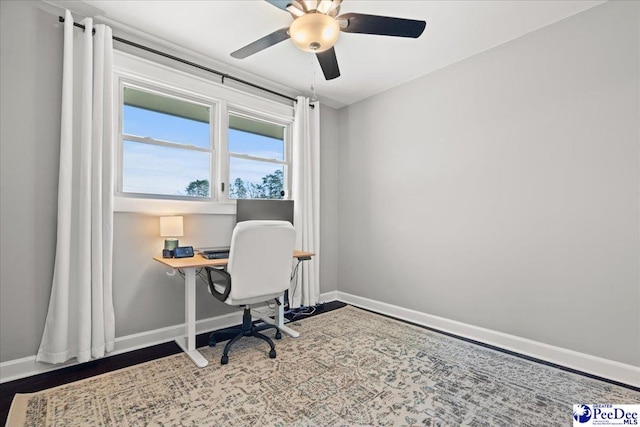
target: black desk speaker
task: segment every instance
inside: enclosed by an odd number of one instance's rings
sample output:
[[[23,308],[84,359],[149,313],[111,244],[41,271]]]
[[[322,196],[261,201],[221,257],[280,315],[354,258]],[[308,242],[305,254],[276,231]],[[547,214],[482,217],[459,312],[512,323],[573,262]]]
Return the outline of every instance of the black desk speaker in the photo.
[[[162,254],[163,258],[173,258],[174,256],[174,251],[169,249],[163,249],[163,250]]]

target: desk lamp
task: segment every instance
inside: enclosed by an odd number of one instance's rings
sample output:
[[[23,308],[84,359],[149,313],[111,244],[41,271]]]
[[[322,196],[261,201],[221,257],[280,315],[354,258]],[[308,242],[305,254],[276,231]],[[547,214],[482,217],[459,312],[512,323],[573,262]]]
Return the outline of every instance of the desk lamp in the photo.
[[[164,216],[160,218],[160,237],[168,237],[165,241],[164,245],[164,249],[173,251],[177,247],[179,246],[179,240],[175,237],[183,237],[183,216]]]

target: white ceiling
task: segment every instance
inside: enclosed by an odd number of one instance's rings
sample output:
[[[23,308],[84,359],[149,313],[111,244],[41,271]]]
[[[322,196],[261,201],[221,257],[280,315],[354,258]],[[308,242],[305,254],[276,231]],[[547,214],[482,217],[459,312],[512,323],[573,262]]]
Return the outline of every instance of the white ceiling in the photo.
[[[115,28],[134,28],[152,36],[207,56],[224,67],[224,71],[233,74],[233,70],[242,70],[308,95],[315,69],[315,87],[319,99],[332,107],[342,107],[429,73],[602,3],[594,0],[484,1],[384,1],[344,0],[339,13],[354,12],[426,20],[427,26],[421,38],[411,39],[360,34],[341,33],[335,48],[341,73],[338,79],[325,81],[320,68],[312,54],[299,51],[289,39],[243,60],[231,58],[230,53],[277,29],[290,26],[292,19],[288,13],[262,0],[207,1],[169,0],[87,0],[80,2],[55,1],[51,2],[107,22]]]

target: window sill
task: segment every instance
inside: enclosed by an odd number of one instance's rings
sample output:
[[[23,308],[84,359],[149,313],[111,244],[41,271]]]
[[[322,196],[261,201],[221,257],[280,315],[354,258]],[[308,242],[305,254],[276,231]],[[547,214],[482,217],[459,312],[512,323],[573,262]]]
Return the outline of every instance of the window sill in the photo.
[[[186,214],[211,214],[236,215],[236,207],[234,202],[191,201],[154,199],[144,199],[116,196],[114,199],[114,212],[130,212],[157,215]]]

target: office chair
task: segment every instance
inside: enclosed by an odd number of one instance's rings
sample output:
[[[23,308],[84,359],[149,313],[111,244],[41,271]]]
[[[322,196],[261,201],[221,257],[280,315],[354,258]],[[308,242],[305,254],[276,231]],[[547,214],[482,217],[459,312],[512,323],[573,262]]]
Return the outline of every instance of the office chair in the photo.
[[[281,333],[277,326],[269,324],[257,326],[253,325],[249,304],[261,303],[274,299],[280,304],[278,299],[289,286],[292,267],[292,258],[296,236],[295,228],[288,221],[245,221],[237,224],[233,231],[228,262],[225,270],[206,267],[210,293],[219,300],[229,305],[242,307],[244,311],[242,326],[225,331],[225,333],[233,332],[235,336],[225,345],[221,361],[223,365],[228,363],[228,353],[232,345],[244,336],[253,336],[267,342],[270,346],[269,358],[276,358],[274,342],[260,332],[269,329],[276,329],[275,339],[281,339]],[[215,346],[216,342],[213,332],[209,341],[209,346]]]

